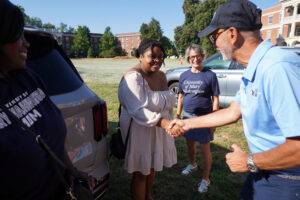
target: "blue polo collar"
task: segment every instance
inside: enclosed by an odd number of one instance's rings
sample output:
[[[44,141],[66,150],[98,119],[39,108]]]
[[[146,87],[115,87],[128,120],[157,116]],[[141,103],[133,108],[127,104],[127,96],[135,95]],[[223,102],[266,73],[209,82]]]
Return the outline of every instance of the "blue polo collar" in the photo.
[[[249,80],[249,81],[253,82],[253,81],[257,67],[259,63],[267,52],[267,51],[275,45],[268,40],[264,40],[266,41],[261,42],[252,55],[244,72],[243,75],[244,78]]]

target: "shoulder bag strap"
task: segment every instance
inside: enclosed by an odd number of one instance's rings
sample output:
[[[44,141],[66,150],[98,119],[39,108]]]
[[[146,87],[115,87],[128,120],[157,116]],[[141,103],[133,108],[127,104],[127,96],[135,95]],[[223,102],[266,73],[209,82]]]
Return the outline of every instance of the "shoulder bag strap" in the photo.
[[[48,157],[53,165],[59,176],[60,180],[64,187],[68,190],[67,194],[70,195],[70,196],[72,200],[76,200],[76,197],[73,195],[72,190],[72,189],[68,183],[68,182],[64,176],[59,168],[59,165],[63,170],[67,170],[67,168],[65,164],[60,160],[43,139],[42,137],[34,132],[28,127],[10,111],[1,104],[0,107],[4,113],[5,113],[23,129],[24,129],[36,139],[36,141],[46,153],[48,156]]]

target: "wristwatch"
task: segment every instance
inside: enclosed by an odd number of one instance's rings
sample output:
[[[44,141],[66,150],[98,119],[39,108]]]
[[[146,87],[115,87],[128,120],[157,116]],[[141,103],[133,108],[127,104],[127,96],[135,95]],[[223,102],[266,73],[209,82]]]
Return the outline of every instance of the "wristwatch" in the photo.
[[[252,156],[252,154],[249,154],[247,164],[247,168],[248,168],[250,172],[258,172],[259,171],[258,167],[254,164]]]

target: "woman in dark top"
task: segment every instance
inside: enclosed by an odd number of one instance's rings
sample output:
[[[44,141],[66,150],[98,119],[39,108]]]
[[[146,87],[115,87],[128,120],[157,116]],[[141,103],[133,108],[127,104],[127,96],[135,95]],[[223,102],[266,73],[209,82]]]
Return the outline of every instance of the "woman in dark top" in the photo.
[[[202,66],[202,62],[204,58],[204,53],[202,47],[193,43],[186,50],[186,60],[191,65],[191,69],[181,74],[179,81],[179,88],[178,90],[179,94],[177,108],[177,118],[180,118],[183,107],[184,112],[183,117],[185,119],[204,115],[219,109],[219,88],[216,74],[208,69]],[[207,192],[210,183],[209,178],[210,169],[212,164],[212,158],[210,150],[210,141],[213,140],[213,133],[216,129],[207,129],[199,129],[191,130],[184,134],[188,148],[188,152],[190,163],[182,172],[182,174],[186,175],[197,169],[196,158],[196,142],[200,142],[200,148],[203,159],[203,178],[199,185],[198,190],[200,193]]]
[[[2,109],[0,109],[0,175],[1,179],[0,188],[0,200],[29,199],[50,200],[59,199],[61,189],[62,185],[58,176],[57,172],[45,152],[36,141],[34,137],[21,127],[7,115],[9,111],[34,132],[43,138],[57,156],[67,164],[73,177],[88,181],[91,190],[94,185],[94,179],[86,174],[75,169],[69,159],[64,147],[66,132],[66,128],[64,120],[59,110],[50,99],[45,90],[42,83],[36,75],[25,69],[27,54],[27,50],[30,45],[24,37],[24,21],[22,12],[17,7],[6,0],[0,0],[0,102]]]

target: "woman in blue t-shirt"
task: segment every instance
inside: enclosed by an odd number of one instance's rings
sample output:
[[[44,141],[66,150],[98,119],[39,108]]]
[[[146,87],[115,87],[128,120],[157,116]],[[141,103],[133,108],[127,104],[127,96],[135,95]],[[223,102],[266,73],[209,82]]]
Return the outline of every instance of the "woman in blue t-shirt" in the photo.
[[[219,87],[216,74],[207,68],[202,66],[202,62],[204,57],[204,53],[202,47],[196,44],[191,44],[186,50],[185,58],[190,65],[191,69],[181,74],[179,81],[179,87],[178,92],[179,92],[177,108],[177,118],[180,118],[182,109],[184,110],[183,119],[195,117],[207,114],[219,109]],[[203,178],[199,185],[198,190],[201,193],[207,192],[210,183],[209,176],[212,163],[212,158],[210,148],[210,143],[213,139],[213,134],[215,129],[204,128],[198,129],[191,130],[184,134],[188,148],[188,154],[190,163],[182,172],[182,174],[186,175],[197,169],[196,156],[196,141],[200,143],[200,148],[203,158]]]

